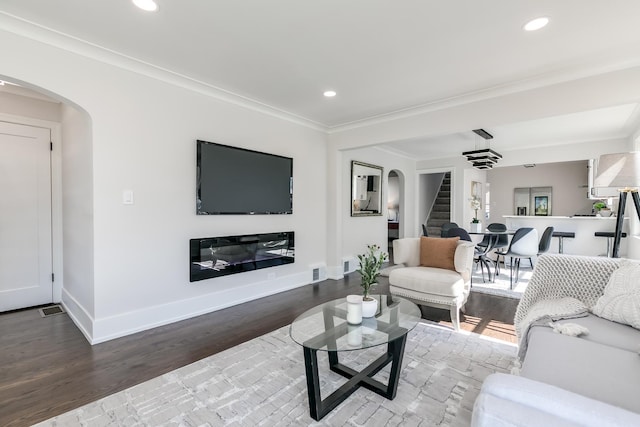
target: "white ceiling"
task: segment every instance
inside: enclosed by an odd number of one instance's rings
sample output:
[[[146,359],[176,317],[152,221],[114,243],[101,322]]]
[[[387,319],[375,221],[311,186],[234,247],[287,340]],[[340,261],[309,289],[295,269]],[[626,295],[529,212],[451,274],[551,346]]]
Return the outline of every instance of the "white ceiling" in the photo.
[[[158,13],[141,12],[128,0],[1,0],[1,12],[143,62],[176,73],[309,121],[329,130],[351,123],[502,88],[590,69],[614,69],[640,62],[640,0],[481,0],[332,0],[312,1],[290,0],[160,0]],[[503,144],[527,146],[534,139],[548,142],[628,136],[637,116],[635,104],[488,129],[495,137],[496,148]],[[529,19],[544,15],[552,22],[540,32],[526,33],[521,28]],[[474,144],[472,132],[437,140],[442,147]],[[409,141],[393,145],[395,149],[412,156],[420,154],[425,141]],[[322,92],[332,88],[339,93],[334,99],[323,98]]]

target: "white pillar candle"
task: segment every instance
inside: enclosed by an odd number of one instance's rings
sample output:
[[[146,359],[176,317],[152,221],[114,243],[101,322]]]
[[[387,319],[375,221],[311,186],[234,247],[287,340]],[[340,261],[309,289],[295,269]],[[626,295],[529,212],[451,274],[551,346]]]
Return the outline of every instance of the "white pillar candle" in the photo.
[[[349,295],[346,297],[347,303],[347,322],[350,324],[357,325],[362,322],[362,296],[358,295]]]

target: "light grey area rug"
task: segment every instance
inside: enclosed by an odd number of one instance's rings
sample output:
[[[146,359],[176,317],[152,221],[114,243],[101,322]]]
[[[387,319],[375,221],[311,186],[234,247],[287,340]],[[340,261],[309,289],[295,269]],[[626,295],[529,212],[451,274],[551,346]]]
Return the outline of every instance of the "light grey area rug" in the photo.
[[[394,400],[388,400],[365,389],[360,389],[319,422],[315,422],[309,414],[302,348],[289,338],[289,327],[285,327],[169,373],[46,421],[38,426],[300,426],[315,425],[338,426],[466,426],[470,424],[472,407],[484,377],[494,372],[509,372],[517,352],[514,345],[469,333],[458,333],[438,325],[421,323],[409,333],[397,395]],[[323,399],[345,381],[342,377],[329,371],[326,353],[318,352]],[[341,361],[356,369],[367,364],[387,348],[378,348],[341,353]],[[386,368],[375,377],[387,382],[389,367]]]

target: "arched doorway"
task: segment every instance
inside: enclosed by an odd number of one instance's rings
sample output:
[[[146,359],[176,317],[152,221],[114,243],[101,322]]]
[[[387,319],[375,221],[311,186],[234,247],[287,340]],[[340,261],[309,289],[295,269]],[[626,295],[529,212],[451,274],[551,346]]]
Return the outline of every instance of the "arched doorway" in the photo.
[[[0,87],[0,96],[5,102],[0,103],[0,122],[26,129],[35,129],[46,133],[43,154],[48,160],[38,163],[38,168],[32,170],[31,175],[48,175],[48,184],[37,187],[48,192],[48,200],[30,204],[39,208],[37,213],[28,205],[21,208],[22,216],[37,218],[38,223],[48,222],[48,230],[39,225],[31,225],[27,223],[24,227],[31,239],[24,244],[25,248],[34,247],[33,241],[45,240],[43,233],[47,234],[48,254],[26,255],[30,259],[38,259],[38,270],[32,274],[48,281],[47,289],[42,291],[42,299],[22,299],[17,295],[7,299],[4,307],[0,306],[0,311],[27,307],[52,302],[62,302],[64,289],[67,295],[73,295],[76,301],[87,302],[87,312],[93,314],[92,260],[87,258],[92,252],[93,204],[92,187],[86,184],[92,181],[92,167],[91,120],[87,112],[69,100],[47,90],[7,76],[0,76],[6,83]],[[73,271],[70,280],[65,280],[64,271]],[[71,292],[76,281],[81,292]],[[26,162],[30,161],[32,154],[26,153]],[[16,210],[18,205],[12,202],[9,207]]]
[[[387,183],[387,195],[388,237],[388,251],[391,258],[393,255],[393,240],[397,239],[404,236],[404,223],[403,218],[404,208],[403,204],[404,198],[404,177],[402,173],[396,170],[392,170],[388,172]]]

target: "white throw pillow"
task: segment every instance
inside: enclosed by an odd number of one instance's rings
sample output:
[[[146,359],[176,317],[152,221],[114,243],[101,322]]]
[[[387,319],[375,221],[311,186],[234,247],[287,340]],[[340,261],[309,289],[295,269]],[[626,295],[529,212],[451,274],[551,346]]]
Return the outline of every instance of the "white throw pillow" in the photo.
[[[620,267],[612,273],[604,290],[604,294],[599,299],[591,311],[596,315],[603,318],[620,323],[629,325],[640,330],[640,264],[628,261],[623,261]]]

